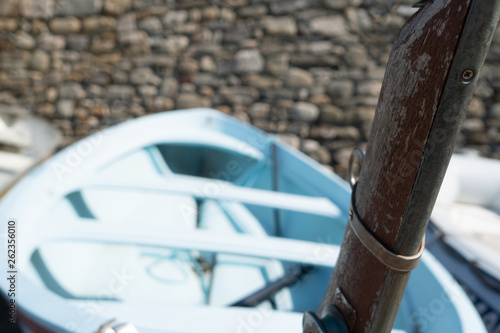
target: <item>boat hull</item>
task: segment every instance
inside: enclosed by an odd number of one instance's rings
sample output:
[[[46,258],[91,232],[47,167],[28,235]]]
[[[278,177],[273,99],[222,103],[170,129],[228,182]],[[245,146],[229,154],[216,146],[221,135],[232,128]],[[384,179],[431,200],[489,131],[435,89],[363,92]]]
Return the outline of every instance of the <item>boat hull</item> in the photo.
[[[322,166],[263,132],[212,110],[201,109],[157,114],[125,123],[93,136],[62,151],[34,170],[15,186],[0,203],[0,215],[15,218],[19,226],[20,256],[19,286],[23,286],[18,300],[19,309],[31,320],[57,332],[93,332],[113,318],[134,324],[140,332],[274,332],[278,331],[301,332],[302,312],[318,308],[336,261],[346,224],[351,191],[345,182]],[[484,326],[462,289],[430,254],[425,253],[422,262],[412,275],[395,326],[395,331],[448,332],[484,332]],[[255,308],[230,307],[236,301],[278,278],[296,265],[317,267],[314,271]],[[6,281],[0,281],[3,294],[8,288]]]

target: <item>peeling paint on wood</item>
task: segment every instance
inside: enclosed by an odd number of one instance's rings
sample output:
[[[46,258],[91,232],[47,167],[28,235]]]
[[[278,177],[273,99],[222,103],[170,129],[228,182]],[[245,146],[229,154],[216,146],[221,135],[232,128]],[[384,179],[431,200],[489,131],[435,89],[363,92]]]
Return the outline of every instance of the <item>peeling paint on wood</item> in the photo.
[[[471,0],[434,0],[426,3],[405,25],[396,40],[390,57],[362,170],[356,193],[357,208],[365,223],[379,240],[389,249],[394,249],[426,144],[466,19]],[[374,258],[363,246],[348,225],[345,235],[339,260],[320,311],[327,305],[337,287],[341,288],[350,302],[357,310],[358,316],[355,326],[350,328],[350,332],[389,332],[394,322],[397,311],[390,308],[377,306],[390,300],[395,300],[393,307],[397,309],[410,274],[390,271]],[[408,256],[414,253],[401,253]]]
[[[374,228],[373,220],[378,217],[377,221],[386,221],[382,216],[391,213],[394,223],[387,227],[391,230],[389,235],[376,234],[388,248],[393,248],[395,241],[417,171],[439,102],[465,20],[470,1],[436,1],[427,4],[415,15],[405,25],[395,42],[387,70],[383,88],[380,98],[364,165],[365,167],[360,180],[357,201],[368,203],[358,208],[368,226]],[[397,196],[394,200],[390,200],[390,196]],[[380,195],[372,195],[373,190]],[[379,197],[387,197],[384,202]],[[391,202],[393,206],[389,207],[387,202]]]

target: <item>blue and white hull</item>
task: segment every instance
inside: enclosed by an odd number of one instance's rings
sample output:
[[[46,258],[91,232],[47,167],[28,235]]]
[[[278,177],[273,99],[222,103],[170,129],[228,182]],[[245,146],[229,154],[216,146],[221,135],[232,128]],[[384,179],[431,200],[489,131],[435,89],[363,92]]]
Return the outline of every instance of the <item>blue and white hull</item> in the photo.
[[[19,292],[16,301],[19,318],[29,330],[57,332],[94,332],[112,319],[116,319],[116,324],[127,323],[140,332],[301,332],[302,312],[318,308],[338,256],[348,215],[350,189],[344,181],[309,158],[267,134],[213,110],[200,109],[157,114],[130,121],[96,134],[63,150],[28,174],[0,201],[0,216],[4,219],[15,219],[18,233],[17,274]],[[419,267],[413,272],[396,321],[394,332],[486,332],[478,314],[464,292],[444,268],[426,251]],[[231,305],[278,279],[296,266],[316,268],[292,285],[285,287],[253,309]],[[1,291],[7,296],[8,281],[0,280]],[[6,237],[2,237],[2,247],[6,247]]]

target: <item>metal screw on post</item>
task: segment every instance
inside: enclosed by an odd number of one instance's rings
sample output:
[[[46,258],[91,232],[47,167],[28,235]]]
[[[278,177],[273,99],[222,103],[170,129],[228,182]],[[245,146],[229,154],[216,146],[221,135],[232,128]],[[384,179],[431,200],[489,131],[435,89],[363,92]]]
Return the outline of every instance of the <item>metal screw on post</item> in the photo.
[[[466,69],[462,74],[462,78],[463,82],[464,83],[468,84],[467,83],[471,82],[474,76],[474,71],[470,69]]]

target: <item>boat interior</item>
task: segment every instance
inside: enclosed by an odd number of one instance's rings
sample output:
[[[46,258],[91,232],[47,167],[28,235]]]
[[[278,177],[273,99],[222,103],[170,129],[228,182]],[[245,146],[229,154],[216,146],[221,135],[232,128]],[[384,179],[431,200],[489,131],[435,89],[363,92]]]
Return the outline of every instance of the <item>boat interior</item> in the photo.
[[[309,202],[316,200],[283,175],[278,180],[280,192],[274,192],[270,188],[272,168],[261,161],[236,151],[228,151],[217,147],[176,144],[163,144],[138,150],[103,168],[96,176],[97,180],[106,179],[108,183],[92,183],[66,195],[46,213],[50,218],[49,227],[60,228],[58,224],[73,221],[89,224],[105,224],[119,229],[125,227],[161,231],[208,231],[229,237],[237,233],[259,237],[271,236],[303,240],[308,233],[302,233],[287,219],[298,220],[305,218],[326,224],[329,218],[339,215],[332,202],[319,198],[316,204],[325,207],[325,216],[311,215]],[[127,244],[100,243],[71,240],[46,243],[37,248],[31,256],[33,276],[50,290],[63,297],[71,299],[90,299],[97,298],[135,302],[160,302],[164,304],[201,304],[229,306],[283,276],[295,264],[272,259],[196,250],[184,250]],[[318,305],[322,291],[327,285],[318,282],[329,278],[330,268],[321,267],[297,288],[285,288],[263,304],[281,310],[305,311]],[[121,288],[119,293],[109,293],[108,282],[122,269],[134,278],[132,284],[139,287]],[[333,244],[339,244],[343,236],[342,224],[336,235],[328,240]],[[161,184],[171,182],[170,187],[148,188],[148,184]],[[304,302],[305,295],[318,295],[317,299],[308,296],[309,302]],[[231,200],[232,194],[237,199],[244,196],[243,202]],[[141,292],[146,287],[156,292]],[[141,187],[131,186],[135,182],[141,183]],[[276,219],[284,224],[276,226]]]
[[[39,218],[43,225],[29,253],[30,264],[23,271],[34,284],[70,301],[102,300],[115,304],[186,305],[228,307],[238,305],[243,300],[282,278],[298,267],[305,273],[295,276],[292,283],[280,287],[278,291],[254,304],[259,307],[300,313],[318,308],[327,285],[342,241],[346,223],[346,202],[332,198],[330,192],[321,192],[325,178],[313,169],[308,177],[302,176],[301,162],[287,163],[287,159],[295,158],[287,147],[269,140],[262,154],[249,153],[238,146],[230,148],[203,143],[168,142],[135,149],[102,166],[94,173],[85,177],[47,208]],[[426,303],[429,296],[419,293],[421,281],[426,281],[426,287],[439,293],[443,287],[426,264],[421,266],[413,273],[396,321],[395,330],[415,333],[424,327],[411,315],[416,311],[412,304]],[[459,315],[454,307],[446,307],[441,315],[450,319],[424,324],[447,332],[460,326]]]

